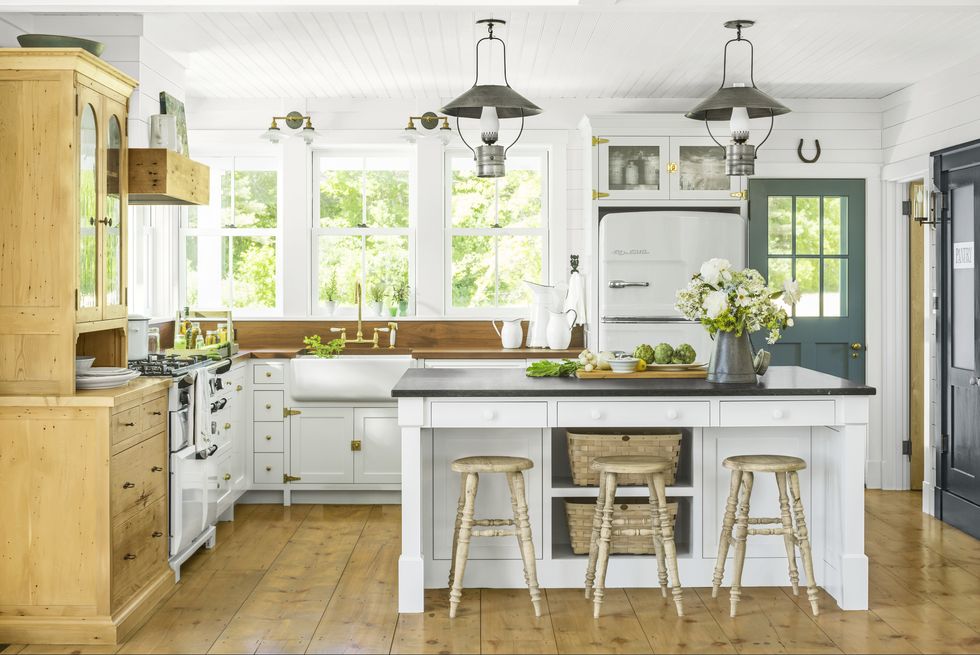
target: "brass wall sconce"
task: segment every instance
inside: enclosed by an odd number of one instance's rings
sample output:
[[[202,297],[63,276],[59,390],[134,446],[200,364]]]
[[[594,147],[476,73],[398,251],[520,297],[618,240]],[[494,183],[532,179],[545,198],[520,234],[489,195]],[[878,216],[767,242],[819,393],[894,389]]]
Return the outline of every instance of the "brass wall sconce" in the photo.
[[[300,130],[299,134],[307,145],[313,144],[316,134],[309,115],[304,115],[296,111],[292,111],[284,116],[273,116],[269,129],[260,137],[269,141],[274,144],[280,142],[284,135],[278,125],[278,121],[283,121],[286,127],[293,131]]]
[[[410,116],[407,124],[405,128],[403,137],[410,143],[415,143],[419,136],[428,136],[436,134],[443,145],[448,144],[452,135],[452,131],[448,121],[448,117],[438,115],[433,112],[426,112],[420,116]],[[416,122],[418,120],[421,130],[416,127]]]

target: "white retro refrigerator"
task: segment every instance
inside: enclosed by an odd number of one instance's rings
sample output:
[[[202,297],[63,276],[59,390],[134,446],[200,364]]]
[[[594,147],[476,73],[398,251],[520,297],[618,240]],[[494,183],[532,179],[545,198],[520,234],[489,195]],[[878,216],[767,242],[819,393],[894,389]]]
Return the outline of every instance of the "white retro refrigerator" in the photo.
[[[746,259],[746,222],[740,214],[723,211],[692,211],[672,209],[613,213],[601,217],[599,231],[599,314],[598,337],[600,350],[632,350],[637,344],[665,342],[675,346],[687,342],[697,350],[697,362],[707,362],[712,350],[710,337],[700,324],[688,321],[674,308],[676,291],[685,286],[704,261],[713,258],[725,258],[738,268],[744,267]]]

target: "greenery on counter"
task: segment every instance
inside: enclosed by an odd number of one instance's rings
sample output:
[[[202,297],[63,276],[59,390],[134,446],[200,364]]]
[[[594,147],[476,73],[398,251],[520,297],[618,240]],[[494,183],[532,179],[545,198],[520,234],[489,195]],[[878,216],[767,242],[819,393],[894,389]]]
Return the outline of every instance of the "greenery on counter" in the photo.
[[[323,344],[320,335],[318,335],[304,337],[303,342],[310,354],[320,358],[332,358],[342,353],[345,348],[345,344],[342,338],[337,338]]]
[[[530,377],[557,377],[574,375],[582,366],[581,362],[565,359],[560,362],[543,360],[532,363],[526,370],[526,375]]]

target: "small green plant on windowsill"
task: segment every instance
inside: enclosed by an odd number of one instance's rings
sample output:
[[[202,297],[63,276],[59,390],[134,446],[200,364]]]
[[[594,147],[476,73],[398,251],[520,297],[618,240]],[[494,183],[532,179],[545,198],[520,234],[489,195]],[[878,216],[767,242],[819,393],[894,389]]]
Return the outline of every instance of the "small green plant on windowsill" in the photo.
[[[385,297],[385,286],[383,282],[379,281],[370,284],[367,295],[369,300],[369,305],[371,309],[376,316],[381,316]]]
[[[336,272],[333,270],[325,285],[322,286],[320,292],[320,298],[323,307],[327,315],[333,315],[336,309],[337,303],[338,288]]]
[[[399,314],[403,316],[407,315],[408,303],[410,295],[410,287],[406,281],[402,280],[394,285],[392,289],[392,302],[393,306],[397,306]]]
[[[340,338],[334,339],[324,344],[318,335],[304,337],[303,342],[307,349],[307,353],[320,358],[332,358],[342,353],[345,348],[345,342]]]

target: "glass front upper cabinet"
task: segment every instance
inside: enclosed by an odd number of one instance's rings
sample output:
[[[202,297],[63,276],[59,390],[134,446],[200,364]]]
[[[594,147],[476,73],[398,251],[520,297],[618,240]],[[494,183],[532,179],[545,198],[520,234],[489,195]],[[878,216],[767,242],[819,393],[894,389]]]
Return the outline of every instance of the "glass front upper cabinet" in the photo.
[[[124,281],[123,243],[125,236],[124,224],[125,220],[124,201],[127,181],[120,173],[125,170],[125,147],[123,125],[125,118],[125,109],[122,105],[107,100],[105,140],[106,149],[105,160],[105,215],[102,222],[103,247],[104,319],[124,318],[127,314]]]
[[[652,199],[669,197],[668,169],[669,147],[669,139],[661,137],[611,137],[599,144],[599,192],[611,199]]]
[[[738,197],[731,195],[740,191],[741,178],[737,176],[729,176],[725,174],[725,150],[708,137],[670,137],[670,161],[668,166],[671,171],[669,178],[670,190],[670,198],[675,199],[691,198],[696,199],[733,199]]]
[[[100,126],[98,120],[100,99],[97,95],[83,92],[81,96],[81,112],[79,120],[79,142],[78,155],[79,159],[78,196],[78,259],[76,308],[78,321],[98,320],[102,318],[99,294],[100,290],[99,269],[100,186],[99,149]]]

